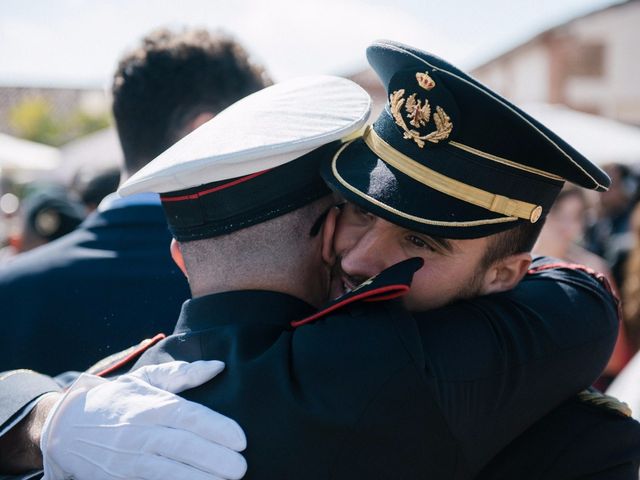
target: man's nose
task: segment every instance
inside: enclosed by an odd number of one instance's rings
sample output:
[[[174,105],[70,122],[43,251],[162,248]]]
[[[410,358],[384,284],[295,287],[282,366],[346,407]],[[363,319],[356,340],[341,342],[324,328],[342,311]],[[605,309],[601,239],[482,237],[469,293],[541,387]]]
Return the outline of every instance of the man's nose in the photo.
[[[341,266],[343,271],[349,276],[364,280],[377,274],[386,268],[385,261],[385,257],[384,236],[376,229],[372,229],[368,231],[355,242],[348,251],[343,253],[341,260]]]

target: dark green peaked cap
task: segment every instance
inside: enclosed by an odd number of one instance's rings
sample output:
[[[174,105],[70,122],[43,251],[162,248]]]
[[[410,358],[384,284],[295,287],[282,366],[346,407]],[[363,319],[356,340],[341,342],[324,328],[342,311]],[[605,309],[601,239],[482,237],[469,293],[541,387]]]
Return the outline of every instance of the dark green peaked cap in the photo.
[[[512,228],[523,222],[536,222],[545,217],[566,180],[586,188],[602,191],[608,188],[610,180],[604,172],[539,122],[468,75],[436,56],[395,42],[378,41],[367,49],[368,60],[388,92],[388,101],[381,115],[362,137],[344,146],[332,160],[323,166],[323,175],[326,181],[349,200],[396,224],[431,235],[449,238],[479,238]]]

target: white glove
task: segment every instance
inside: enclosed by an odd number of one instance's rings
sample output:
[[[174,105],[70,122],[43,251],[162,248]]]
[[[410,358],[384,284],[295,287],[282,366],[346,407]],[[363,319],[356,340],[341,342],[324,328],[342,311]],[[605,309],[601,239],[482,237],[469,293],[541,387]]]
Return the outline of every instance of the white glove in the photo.
[[[113,380],[107,380],[91,375],[83,374],[49,413],[42,431],[41,444],[45,480],[76,479],[80,480],[163,479],[213,480],[241,479],[246,471],[246,462],[240,453],[246,446],[246,439],[243,431],[236,422],[201,405],[178,397],[175,393],[203,384],[223,370],[224,364],[218,361],[197,361],[192,363],[174,361],[163,364],[143,367],[136,371]]]

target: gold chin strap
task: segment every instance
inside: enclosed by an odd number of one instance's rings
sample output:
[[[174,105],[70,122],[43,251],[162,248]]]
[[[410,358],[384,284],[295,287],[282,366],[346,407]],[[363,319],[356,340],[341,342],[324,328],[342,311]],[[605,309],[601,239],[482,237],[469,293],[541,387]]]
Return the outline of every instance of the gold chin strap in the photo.
[[[368,147],[382,160],[413,179],[431,188],[450,196],[466,202],[509,217],[515,217],[528,220],[533,224],[539,220],[543,211],[541,206],[513,199],[477,188],[446,176],[419,163],[395,149],[387,143],[369,126],[363,134],[363,139]]]

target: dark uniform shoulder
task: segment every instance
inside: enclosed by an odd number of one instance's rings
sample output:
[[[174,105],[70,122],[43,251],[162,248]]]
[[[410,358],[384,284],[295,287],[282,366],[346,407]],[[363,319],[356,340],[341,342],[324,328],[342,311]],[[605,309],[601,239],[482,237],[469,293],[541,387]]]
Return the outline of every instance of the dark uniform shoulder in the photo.
[[[577,277],[590,280],[602,288],[618,302],[619,301],[610,283],[604,274],[584,265],[564,261],[549,257],[536,257],[533,261],[527,273],[529,278],[534,278],[542,276],[550,276],[561,281],[564,278]]]
[[[609,305],[616,318],[614,319],[617,325],[622,317],[621,308],[621,303],[617,293],[607,278],[602,272],[598,272],[586,266],[568,262],[548,257],[538,257],[534,259],[523,284],[526,286],[527,281],[535,281],[540,279],[551,280],[567,285],[571,285],[578,288],[581,291],[587,292],[594,298],[599,298]]]
[[[477,478],[496,480],[517,478],[522,479],[534,479],[543,478],[547,480],[573,478],[579,479],[583,478],[609,480],[637,479],[640,465],[640,424],[628,416],[628,407],[614,398],[589,389],[568,400],[541,419],[494,458]]]

